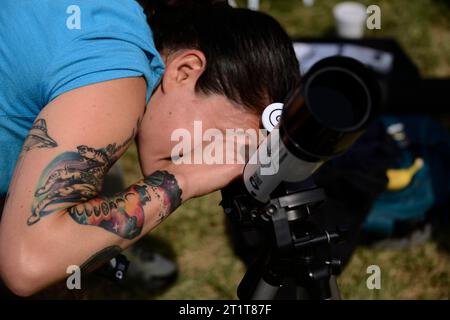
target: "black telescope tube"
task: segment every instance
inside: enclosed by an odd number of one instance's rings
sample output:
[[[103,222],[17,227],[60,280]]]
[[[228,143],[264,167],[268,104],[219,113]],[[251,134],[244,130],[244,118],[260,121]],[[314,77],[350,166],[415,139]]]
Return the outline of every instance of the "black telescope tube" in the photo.
[[[337,56],[324,59],[315,64],[311,70],[305,76],[300,87],[291,94],[285,104],[280,122],[280,136],[284,144],[291,153],[297,157],[306,161],[315,162],[322,161],[344,153],[364,131],[374,117],[378,115],[380,107],[380,90],[375,78],[366,67],[359,62],[351,58]]]
[[[359,137],[379,112],[380,108],[380,89],[374,75],[365,66],[353,59],[342,57],[332,57],[317,62],[304,77],[301,85],[286,98],[279,125],[279,132],[274,131],[262,142],[257,151],[246,164],[243,174],[244,185],[251,196],[262,203],[269,201],[272,194],[282,182],[293,183],[305,181],[326,161],[345,152]],[[264,164],[260,159],[261,154],[266,156]]]

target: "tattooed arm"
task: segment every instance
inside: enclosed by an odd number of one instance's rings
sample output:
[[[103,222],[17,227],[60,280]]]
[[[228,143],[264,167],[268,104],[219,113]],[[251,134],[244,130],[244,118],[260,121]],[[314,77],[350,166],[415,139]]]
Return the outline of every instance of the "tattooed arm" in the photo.
[[[0,227],[0,274],[4,282],[18,295],[29,295],[67,276],[66,271],[69,265],[94,265],[99,262],[92,258],[98,253],[105,259],[109,258],[108,248],[114,248],[115,253],[128,246],[157,225],[186,199],[190,197],[186,190],[184,174],[168,167],[152,174],[113,197],[105,197],[100,194],[104,176],[112,165],[125,151],[136,134],[138,121],[142,116],[145,104],[145,80],[138,78],[129,78],[92,85],[63,94],[43,109],[25,142],[9,191],[9,197],[5,206]]]

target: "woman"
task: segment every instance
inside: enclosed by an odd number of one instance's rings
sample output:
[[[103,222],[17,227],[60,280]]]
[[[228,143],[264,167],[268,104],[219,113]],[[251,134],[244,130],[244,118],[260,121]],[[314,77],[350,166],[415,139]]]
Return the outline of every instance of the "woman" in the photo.
[[[171,136],[174,131],[182,128],[192,131],[194,121],[201,121],[204,130],[209,129],[258,128],[263,107],[274,101],[281,101],[299,82],[299,68],[290,40],[277,22],[264,14],[201,1],[172,1],[168,6],[155,1],[142,2],[143,7],[133,0],[65,1],[37,1],[34,7],[12,0],[6,0],[0,13],[0,24],[10,30],[0,46],[0,102],[1,194],[9,190],[0,225],[0,275],[8,287],[17,295],[28,296],[63,278],[69,265],[78,265],[89,271],[106,261],[150,231],[185,201],[220,189],[242,173],[242,164],[209,165],[205,164],[177,165],[171,161],[171,152],[174,146]],[[114,197],[106,197],[101,194],[103,178],[111,166],[125,151],[136,136],[138,140],[141,167],[145,177]],[[180,157],[187,157],[192,150],[184,150]]]

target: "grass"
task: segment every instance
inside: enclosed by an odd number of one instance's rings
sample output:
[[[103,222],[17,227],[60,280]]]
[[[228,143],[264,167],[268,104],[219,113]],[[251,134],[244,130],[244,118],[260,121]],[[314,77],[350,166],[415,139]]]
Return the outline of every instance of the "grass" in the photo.
[[[235,299],[237,286],[245,271],[245,267],[233,253],[227,239],[224,224],[224,215],[218,204],[221,198],[217,193],[203,198],[192,200],[182,207],[149,236],[164,244],[160,247],[174,256],[179,266],[179,278],[167,291],[152,297],[144,293],[121,292],[117,295],[122,298],[191,299]],[[344,299],[450,299],[450,259],[448,253],[442,251],[436,243],[430,242],[403,250],[385,249],[358,248],[350,263],[338,280]],[[366,36],[375,37],[393,37],[398,40],[417,65],[423,75],[429,77],[450,76],[450,5],[444,1],[422,0],[363,0],[364,4],[378,4],[382,10],[382,30],[367,31]],[[275,16],[293,37],[306,36],[318,36],[329,34],[333,29],[332,7],[338,1],[326,0],[317,0],[313,8],[304,8],[300,0],[262,0],[262,10]],[[126,182],[131,183],[140,178],[135,148],[131,148],[121,161],[126,174]],[[381,290],[368,290],[366,286],[367,273],[366,268],[373,264],[379,265],[382,273]],[[90,297],[106,298],[112,295],[108,293],[89,294]]]
[[[342,294],[345,299],[449,299],[450,295],[450,274],[449,270],[450,264],[448,254],[440,251],[436,243],[429,242],[422,245],[409,248],[405,250],[396,250],[392,249],[376,250],[362,247],[357,250],[353,257],[351,262],[344,272],[338,280]],[[378,265],[381,270],[381,290],[368,290],[366,284],[366,280],[369,275],[366,272],[367,267],[373,264]]]
[[[366,37],[392,37],[399,41],[408,54],[418,66],[424,76],[450,76],[450,1],[446,0],[359,0],[359,2],[369,5],[376,4],[381,8],[381,30],[366,30]],[[332,12],[333,6],[342,1],[336,0],[315,0],[315,5],[310,8],[304,7],[301,0],[261,0],[261,10],[274,16],[285,28],[292,37],[318,37],[334,33],[334,21]],[[240,1],[241,5],[247,1]]]

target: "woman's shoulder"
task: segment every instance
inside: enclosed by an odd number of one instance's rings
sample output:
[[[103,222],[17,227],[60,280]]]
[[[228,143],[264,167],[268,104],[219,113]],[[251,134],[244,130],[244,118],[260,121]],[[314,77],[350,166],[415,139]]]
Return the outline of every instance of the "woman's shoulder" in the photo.
[[[41,101],[50,101],[64,92],[93,83],[127,77],[145,76],[150,90],[158,83],[164,68],[163,63],[154,45],[152,33],[142,8],[136,0],[97,0],[93,1],[81,0],[46,0],[34,1],[35,5],[26,7],[24,1],[6,0],[6,12],[2,9],[0,15],[11,16],[8,20],[17,34],[10,36],[10,41],[16,49],[10,49],[11,56],[19,54],[20,60],[26,61],[36,74],[32,79],[42,79],[40,92],[43,96]]]

